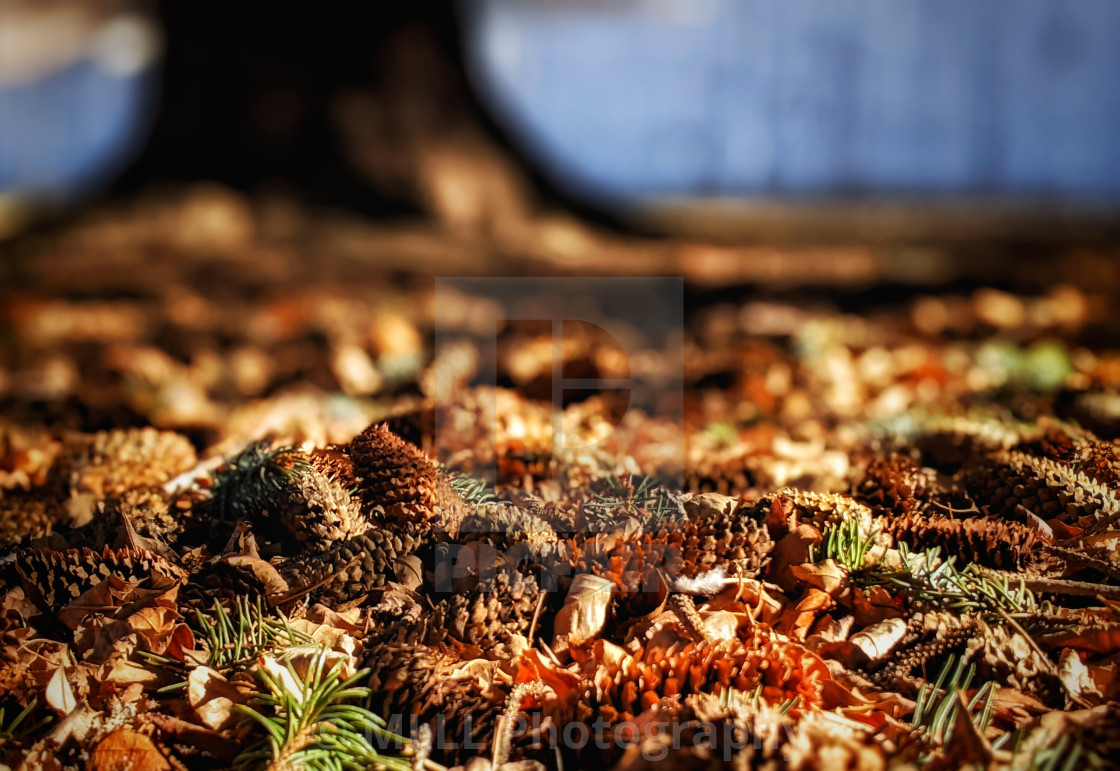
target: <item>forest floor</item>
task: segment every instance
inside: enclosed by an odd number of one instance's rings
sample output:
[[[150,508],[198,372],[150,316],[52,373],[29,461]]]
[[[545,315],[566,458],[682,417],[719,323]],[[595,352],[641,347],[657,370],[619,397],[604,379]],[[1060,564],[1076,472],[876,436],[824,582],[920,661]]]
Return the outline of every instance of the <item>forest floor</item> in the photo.
[[[1013,260],[978,266],[870,247],[742,248],[605,234],[566,220],[537,220],[493,242],[420,223],[388,226],[310,212],[280,198],[251,200],[217,187],[195,187],[110,206],[4,245],[0,310],[0,765],[35,768],[516,768],[759,766],[803,769],[1109,767],[1120,753],[1120,557],[1120,319],[1116,315],[1120,260],[1074,248],[1000,275]],[[431,280],[459,274],[549,275],[523,284]],[[590,273],[684,275],[684,283],[568,278]],[[899,267],[904,258],[932,262],[934,271]],[[559,310],[532,295],[567,297]]]

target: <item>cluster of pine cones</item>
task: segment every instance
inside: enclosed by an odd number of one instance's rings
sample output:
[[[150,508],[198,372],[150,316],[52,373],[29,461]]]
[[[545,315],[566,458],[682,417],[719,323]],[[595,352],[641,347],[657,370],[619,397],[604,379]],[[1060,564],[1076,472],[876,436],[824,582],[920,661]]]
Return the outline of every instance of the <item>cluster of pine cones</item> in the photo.
[[[598,467],[571,469],[564,464],[594,464],[586,457],[560,462],[559,485],[480,493],[383,424],[372,425],[347,444],[307,449],[258,443],[225,460],[200,462],[185,436],[149,428],[56,436],[5,425],[5,456],[19,459],[0,497],[0,578],[8,589],[19,585],[44,614],[53,614],[110,574],[148,589],[180,585],[180,601],[201,607],[249,594],[296,616],[314,602],[336,610],[360,608],[368,631],[362,642],[379,711],[440,728],[432,758],[453,765],[479,754],[501,758],[556,758],[541,737],[557,727],[598,722],[609,734],[651,712],[685,723],[709,714],[736,731],[744,727],[734,701],[749,693],[788,719],[810,715],[836,699],[828,684],[843,675],[796,625],[766,612],[766,593],[798,595],[797,546],[848,525],[884,553],[903,541],[915,552],[933,547],[997,576],[1027,576],[1051,596],[1107,592],[1120,576],[1114,552],[1090,539],[1120,520],[1118,446],[1053,420],[1001,431],[993,420],[932,419],[915,434],[865,448],[847,493],[785,489],[760,495],[702,492]],[[854,669],[869,687],[915,693],[935,663],[954,653],[974,658],[989,676],[1060,707],[1063,697],[1052,664],[1032,649],[1023,656],[1021,632],[968,614],[947,614],[913,599],[889,661],[859,661]],[[1053,610],[1058,622],[1081,623],[1076,610]],[[531,718],[531,729],[512,731],[511,724]]]

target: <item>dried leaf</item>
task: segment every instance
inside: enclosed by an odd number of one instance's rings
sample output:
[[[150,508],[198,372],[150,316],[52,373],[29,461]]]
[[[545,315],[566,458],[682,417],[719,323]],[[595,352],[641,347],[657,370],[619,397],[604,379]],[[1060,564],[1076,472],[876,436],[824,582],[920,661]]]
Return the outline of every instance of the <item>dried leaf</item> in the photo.
[[[246,703],[247,696],[218,672],[208,667],[193,668],[188,677],[188,686],[187,699],[202,724],[208,728],[219,731],[229,727],[241,719],[233,709],[234,705]]]
[[[833,597],[837,596],[848,587],[848,571],[831,558],[819,563],[807,563],[791,566],[790,570],[795,578],[823,591]]]
[[[809,548],[820,544],[823,539],[821,531],[811,524],[803,524],[795,527],[778,541],[772,553],[768,573],[771,579],[783,589],[787,591],[796,589],[798,579],[791,571],[792,566],[801,565],[808,561]]]
[[[91,614],[109,614],[125,604],[136,584],[127,582],[115,575],[110,575],[86,591],[59,611],[58,620],[73,630],[78,629],[84,619]]]
[[[1069,696],[1073,701],[1086,704],[1091,706],[1100,703],[1103,698],[1090,672],[1083,662],[1080,655],[1074,650],[1066,647],[1061,653],[1059,665],[1059,680]]]
[[[125,768],[134,771],[168,771],[172,768],[169,762],[148,737],[126,728],[121,728],[107,735],[98,743],[91,756],[87,768],[91,771],[120,771]]]
[[[557,615],[554,628],[556,636],[566,635],[571,644],[578,646],[596,637],[604,626],[614,589],[614,584],[610,580],[584,572],[574,578],[563,606]]]
[[[289,585],[281,576],[274,566],[260,558],[244,555],[232,555],[224,559],[231,567],[248,572],[258,580],[268,594],[273,595],[279,595],[287,593],[290,589]]]
[[[128,625],[139,637],[145,650],[158,654],[163,654],[171,641],[177,627],[177,622],[182,620],[182,616],[176,611],[166,607],[158,606],[144,608],[130,616],[127,620]]]
[[[1077,630],[1071,630],[1041,636],[1037,642],[1045,648],[1072,648],[1088,652],[1108,655],[1120,651],[1120,624],[1113,623]]]
[[[900,618],[890,618],[869,626],[851,637],[850,642],[860,648],[866,655],[871,662],[876,662],[886,657],[889,653],[902,639],[905,635],[907,630],[907,622]]]
[[[47,704],[61,715],[70,714],[77,706],[77,700],[71,688],[65,669],[59,665],[54,671],[47,685],[45,695]]]
[[[302,699],[303,689],[302,685],[295,677],[287,667],[269,655],[261,655],[258,659],[258,666],[276,681],[283,690],[298,700]]]

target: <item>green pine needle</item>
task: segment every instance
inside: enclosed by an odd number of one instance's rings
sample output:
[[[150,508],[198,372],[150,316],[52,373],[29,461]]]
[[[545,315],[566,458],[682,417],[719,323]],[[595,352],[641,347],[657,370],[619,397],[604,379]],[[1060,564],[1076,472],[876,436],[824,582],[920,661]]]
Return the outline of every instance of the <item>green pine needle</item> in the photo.
[[[260,654],[275,652],[291,646],[309,644],[313,640],[307,634],[293,628],[285,615],[277,610],[274,617],[267,613],[259,596],[254,600],[239,596],[230,610],[215,599],[213,609],[208,615],[196,610],[190,624],[197,640],[201,642],[208,652],[207,660],[201,663],[224,674],[253,663]],[[140,655],[155,664],[170,669],[184,671],[192,667],[177,660],[142,651]],[[180,690],[188,686],[185,680],[160,689],[161,693]]]
[[[915,708],[910,722],[927,740],[941,746],[949,740],[958,708],[957,693],[968,691],[976,672],[974,663],[965,669],[965,659],[950,655],[940,671],[934,683],[921,686],[915,701]],[[979,731],[984,732],[990,723],[994,706],[995,682],[985,682],[966,703],[970,714],[979,707],[979,712],[971,716]]]
[[[234,762],[235,769],[252,769],[267,766],[271,769],[305,769],[309,771],[334,771],[338,769],[366,769],[374,765],[396,771],[410,771],[411,765],[407,758],[382,754],[369,739],[374,738],[381,744],[393,743],[407,748],[408,740],[389,731],[384,720],[368,710],[353,703],[368,698],[371,689],[355,685],[369,674],[363,670],[344,680],[341,675],[343,661],[326,669],[327,651],[321,648],[312,660],[304,677],[300,678],[289,660],[286,664],[292,682],[299,684],[295,693],[263,669],[256,670],[267,692],[254,698],[252,706],[237,706],[238,710],[256,722],[266,733],[266,737],[248,747]]]
[[[38,705],[38,699],[33,699],[27,705],[12,718],[10,722],[6,722],[7,713],[5,707],[0,707],[0,746],[10,741],[25,741],[42,728],[51,722],[52,718],[49,714],[31,722],[29,718]]]
[[[1016,587],[1008,579],[994,577],[984,572],[980,566],[970,563],[963,570],[955,567],[955,558],[940,559],[940,549],[936,547],[927,550],[921,559],[911,559],[908,545],[903,542],[899,546],[903,562],[909,569],[882,575],[886,580],[899,587],[918,603],[960,613],[977,612],[990,617],[1002,618],[1001,612],[1014,616],[1036,612],[1040,609],[1040,604],[1033,592],[1026,588],[1021,579]]]
[[[608,526],[613,521],[628,516],[643,518],[648,529],[657,528],[669,517],[679,513],[677,499],[660,485],[658,480],[651,476],[623,477],[612,476],[606,480],[608,489],[601,493],[593,493],[593,500],[586,504],[588,521],[596,525]]]
[[[497,500],[493,490],[486,481],[462,472],[453,472],[450,476],[451,486],[465,502],[478,504]]]
[[[285,447],[270,449],[270,443],[266,440],[252,444],[215,473],[212,500],[212,507],[215,515],[228,521],[242,520],[272,506],[277,496],[294,476],[306,472],[310,467],[305,457],[295,447]]]
[[[865,537],[861,533],[859,520],[854,519],[846,519],[839,524],[826,528],[824,532],[823,549],[819,555],[816,545],[810,545],[809,559],[813,562],[832,559],[852,573],[863,569],[866,555],[875,542],[878,531],[873,531]]]

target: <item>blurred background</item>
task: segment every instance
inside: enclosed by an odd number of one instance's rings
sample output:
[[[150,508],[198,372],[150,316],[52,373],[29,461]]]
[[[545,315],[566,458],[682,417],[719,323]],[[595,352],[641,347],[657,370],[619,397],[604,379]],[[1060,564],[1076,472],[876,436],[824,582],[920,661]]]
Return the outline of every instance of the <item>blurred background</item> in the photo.
[[[995,339],[992,360],[1027,383],[1040,360],[1059,359],[1049,386],[1099,365],[1076,352],[1120,339],[1115,303],[1120,285],[1120,6],[1110,0],[566,0],[460,0],[456,2],[0,0],[0,405],[84,426],[150,421],[165,426],[220,425],[226,406],[303,385],[362,398],[396,394],[432,349],[432,276],[619,275],[684,276],[689,316],[711,348],[730,350],[728,339],[774,334],[785,347],[819,310],[846,330],[844,314],[890,312],[891,330],[939,343]]]
[[[402,9],[357,2],[148,3],[141,0],[3,0],[0,4],[0,193],[9,231],[20,221],[167,180],[214,180],[245,192],[281,189],[371,215],[430,212],[456,227],[505,227],[544,196],[547,203],[648,231],[737,238],[772,237],[804,230],[857,237],[1034,236],[1113,223],[1120,204],[1120,91],[1112,82],[1120,64],[1120,7],[1108,0],[966,2],[654,0],[467,0],[413,3]]]

